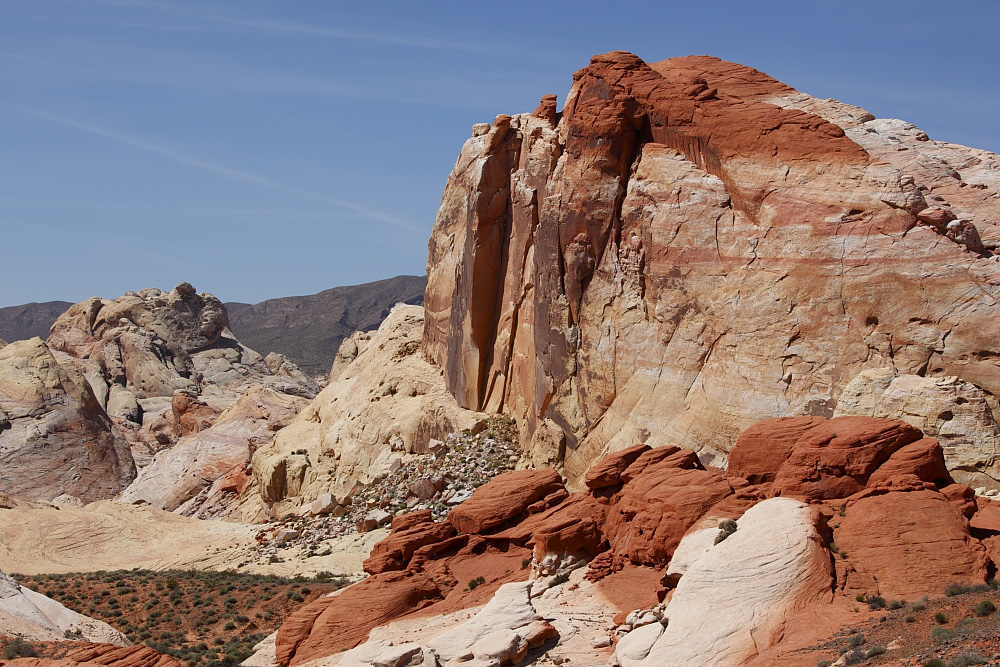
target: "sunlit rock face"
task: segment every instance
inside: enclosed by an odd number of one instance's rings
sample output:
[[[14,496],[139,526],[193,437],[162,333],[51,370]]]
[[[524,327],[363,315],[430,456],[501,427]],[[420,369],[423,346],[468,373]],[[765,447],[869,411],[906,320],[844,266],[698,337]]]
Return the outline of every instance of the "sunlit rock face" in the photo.
[[[1000,329],[1000,266],[991,254],[1000,236],[1000,158],[987,152],[936,142],[906,122],[877,119],[863,109],[803,94],[751,68],[706,57],[685,57],[649,64],[626,52],[612,52],[577,72],[561,113],[549,95],[532,115],[500,116],[466,142],[446,186],[429,248],[423,353],[443,368],[446,385],[463,407],[515,416],[527,442],[524,465],[557,465],[574,482],[602,455],[639,443],[693,447],[705,461],[722,465],[739,432],[762,418],[786,415],[831,416],[847,383],[867,368],[886,368],[899,375],[955,376],[982,389],[993,413],[1000,385],[996,343]]]

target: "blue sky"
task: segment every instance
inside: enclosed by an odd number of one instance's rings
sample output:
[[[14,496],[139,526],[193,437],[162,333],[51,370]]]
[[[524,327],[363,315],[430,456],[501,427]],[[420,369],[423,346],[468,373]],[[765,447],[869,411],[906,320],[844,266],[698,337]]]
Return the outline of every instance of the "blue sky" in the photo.
[[[505,3],[411,2],[104,0],[2,0],[0,18],[0,306],[36,301],[110,297],[149,285],[168,289],[185,280],[224,299],[250,302],[425,271],[427,241],[445,181],[471,125],[504,113],[531,111],[546,92],[565,97],[573,75],[594,53],[626,49],[649,61],[690,54],[707,54],[751,65],[812,95],[835,98],[918,124],[934,138],[1000,151],[1000,2],[647,2]]]

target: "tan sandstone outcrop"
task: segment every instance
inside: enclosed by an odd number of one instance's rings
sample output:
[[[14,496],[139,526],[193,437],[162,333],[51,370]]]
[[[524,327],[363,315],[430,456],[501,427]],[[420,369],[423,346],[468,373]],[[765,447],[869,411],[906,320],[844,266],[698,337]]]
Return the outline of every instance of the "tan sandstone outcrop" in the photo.
[[[706,57],[689,57],[648,64],[625,52],[601,55],[576,74],[562,113],[554,113],[550,100],[533,113],[501,117],[467,141],[448,180],[429,247],[424,353],[443,368],[445,381],[462,407],[514,416],[528,446],[524,464],[562,466],[573,483],[601,456],[641,442],[692,447],[708,463],[723,463],[739,432],[762,418],[790,414],[831,416],[846,384],[865,368],[893,368],[899,375],[954,376],[980,387],[994,413],[1000,384],[995,348],[1000,326],[1000,265],[989,256],[998,236],[997,155],[933,141],[898,121],[881,121],[855,107],[811,98],[751,68]]]
[[[124,635],[105,623],[70,610],[55,600],[21,586],[4,572],[0,571],[0,635],[19,636],[29,641],[63,641],[67,638],[111,644],[121,647],[129,646],[130,642]]]
[[[65,493],[88,502],[112,496],[120,491],[135,477],[136,469],[127,443],[99,403],[85,378],[72,363],[60,363],[40,337],[9,344],[0,350],[0,491],[27,500],[52,499]]]
[[[246,392],[218,418],[212,426],[181,439],[172,447],[158,453],[119,497],[122,502],[147,505],[169,511],[179,510],[186,515],[198,515],[206,498],[197,498],[218,480],[230,474],[244,472],[256,447],[271,440],[276,432],[289,423],[308,402],[303,398],[274,392],[261,385]],[[239,492],[234,489],[231,494],[232,510],[238,505]],[[214,501],[217,505],[221,500],[215,497]]]
[[[397,469],[401,458],[411,453],[426,453],[430,439],[442,439],[450,432],[470,427],[484,415],[459,408],[445,388],[439,371],[420,356],[419,349],[425,316],[422,307],[398,305],[372,336],[347,339],[360,348],[356,356],[293,422],[279,432],[272,444],[260,448],[253,456],[254,484],[265,503],[279,516],[325,493],[332,493],[342,503],[361,483],[368,483]]]
[[[974,487],[1000,488],[1000,431],[986,395],[972,383],[962,381],[955,377],[924,377],[913,375],[898,375],[890,368],[864,370],[846,386],[838,401],[834,414],[878,417],[903,420],[941,442],[948,467],[956,480]]]
[[[192,430],[191,418],[196,418],[197,410],[189,411],[189,424],[182,421],[175,396],[189,396],[190,407],[203,406],[202,414],[221,412],[247,390],[260,385],[279,393],[312,398],[319,388],[285,357],[273,354],[267,359],[241,344],[228,328],[228,316],[224,304],[209,293],[198,294],[190,284],[184,282],[169,292],[148,288],[110,300],[94,298],[72,305],[52,326],[47,344],[64,360],[72,362],[83,372],[99,401],[116,421],[145,464],[148,457]]]

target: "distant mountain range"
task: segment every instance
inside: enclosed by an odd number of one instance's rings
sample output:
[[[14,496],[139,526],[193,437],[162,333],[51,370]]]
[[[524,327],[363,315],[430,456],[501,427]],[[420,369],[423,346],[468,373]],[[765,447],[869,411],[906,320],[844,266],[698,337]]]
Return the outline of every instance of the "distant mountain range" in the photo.
[[[342,340],[355,331],[375,329],[396,303],[422,304],[427,279],[423,276],[399,276],[389,279],[358,285],[337,287],[312,295],[277,298],[254,304],[226,302],[232,331],[242,343],[264,355],[274,350],[289,357],[307,373],[314,376],[326,376]],[[38,336],[46,338],[54,321],[72,304],[63,300],[0,308],[0,339],[14,341]]]
[[[254,304],[226,303],[233,332],[242,343],[263,354],[273,351],[286,355],[310,375],[327,375],[341,341],[355,331],[376,329],[396,303],[422,305],[426,281],[425,276],[398,276],[393,278],[360,285],[333,288],[314,295],[273,299]]]
[[[0,338],[10,342],[27,339],[37,336],[44,339],[48,337],[50,328],[54,321],[73,303],[62,301],[52,301],[41,303],[31,303],[20,305],[0,308]]]

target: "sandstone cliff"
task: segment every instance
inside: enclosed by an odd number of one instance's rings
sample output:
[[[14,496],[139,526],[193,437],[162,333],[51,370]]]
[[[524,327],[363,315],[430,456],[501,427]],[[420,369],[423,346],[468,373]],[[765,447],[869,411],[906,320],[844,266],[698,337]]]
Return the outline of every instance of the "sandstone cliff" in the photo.
[[[137,474],[127,442],[103,409],[85,378],[72,363],[60,363],[40,338],[14,342],[0,349],[0,492],[28,500],[52,499],[63,494],[69,494],[87,502],[113,496],[124,488]]]
[[[374,334],[361,334],[345,339],[328,386],[290,424],[277,433],[273,442],[260,447],[253,456],[254,489],[273,515],[279,516],[327,492],[343,503],[359,486],[393,473],[408,454],[426,453],[430,439],[444,439],[450,432],[469,428],[485,415],[459,408],[446,390],[439,370],[422,358],[419,349],[425,314],[420,306],[397,305]]]
[[[751,68],[706,57],[677,58],[650,65],[627,53],[613,51],[576,73],[562,113],[548,95],[534,112],[475,126],[448,180],[429,247],[424,354],[443,368],[448,387],[462,407],[515,416],[528,445],[524,465],[558,465],[575,481],[596,459],[638,441],[694,447],[705,461],[723,464],[739,432],[761,418],[783,415],[831,415],[846,385],[865,368],[886,368],[898,375],[953,376],[979,387],[994,415],[1000,390],[996,342],[1000,333],[1000,267],[991,253],[1000,237],[1000,157],[987,152],[936,142],[903,121],[877,119],[862,109],[805,95]],[[990,456],[974,461],[970,472],[995,472]]]

